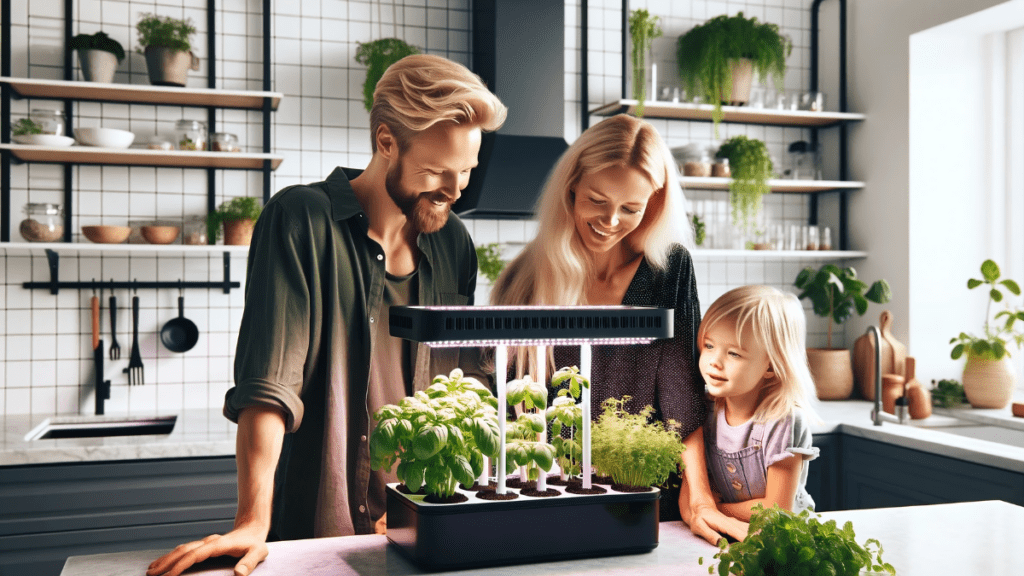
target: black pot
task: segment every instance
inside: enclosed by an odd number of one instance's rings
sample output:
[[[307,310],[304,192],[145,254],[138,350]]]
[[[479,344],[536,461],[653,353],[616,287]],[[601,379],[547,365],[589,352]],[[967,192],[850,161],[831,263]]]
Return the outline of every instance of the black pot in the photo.
[[[167,322],[163,327],[161,331],[161,341],[168,350],[180,353],[185,352],[193,348],[198,340],[199,332],[197,326],[190,320],[184,317],[183,310],[183,296],[178,297],[179,316]]]

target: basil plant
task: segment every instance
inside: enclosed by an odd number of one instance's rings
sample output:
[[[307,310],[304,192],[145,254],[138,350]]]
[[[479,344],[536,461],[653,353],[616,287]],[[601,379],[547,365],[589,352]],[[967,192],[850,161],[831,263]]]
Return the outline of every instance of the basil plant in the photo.
[[[522,403],[525,410],[536,410],[520,414],[514,422],[509,422],[507,426],[506,461],[513,466],[527,467],[526,476],[522,481],[539,479],[540,471],[550,471],[556,458],[553,444],[537,441],[537,434],[545,431],[546,426],[545,413],[547,402],[547,390],[543,383],[535,382],[529,374],[523,378],[509,382],[506,391],[507,402],[511,406]]]
[[[568,385],[560,389],[548,410],[546,416],[552,424],[552,444],[555,449],[558,464],[562,473],[563,481],[567,476],[578,476],[581,472],[582,448],[577,431],[582,429],[582,407],[577,402],[581,395],[583,387],[589,388],[590,381],[582,375],[576,366],[562,368],[552,376],[552,386]],[[563,427],[568,429],[568,437],[562,437]]]
[[[417,492],[424,486],[427,494],[446,499],[454,494],[458,483],[471,486],[484,470],[484,457],[496,457],[501,447],[497,416],[497,400],[488,388],[475,379],[464,375],[457,367],[448,376],[437,375],[427,389],[405,398],[397,405],[385,405],[372,416],[378,422],[369,439],[371,466],[374,470],[390,471],[397,460],[396,476],[412,492]]]

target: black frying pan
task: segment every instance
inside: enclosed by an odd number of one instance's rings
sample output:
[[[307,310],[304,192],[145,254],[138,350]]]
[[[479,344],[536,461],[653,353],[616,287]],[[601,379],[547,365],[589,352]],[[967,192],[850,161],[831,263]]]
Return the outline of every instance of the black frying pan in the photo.
[[[183,311],[184,307],[183,302],[183,296],[178,297],[179,316],[168,321],[163,327],[161,331],[161,341],[168,350],[179,353],[185,352],[193,348],[197,342],[199,333],[197,326],[190,320],[184,317]]]

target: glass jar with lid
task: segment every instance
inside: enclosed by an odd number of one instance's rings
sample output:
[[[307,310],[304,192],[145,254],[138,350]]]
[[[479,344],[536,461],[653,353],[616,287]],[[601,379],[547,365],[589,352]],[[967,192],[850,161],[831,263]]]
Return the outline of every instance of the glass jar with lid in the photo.
[[[223,132],[218,132],[211,135],[211,151],[218,152],[238,152],[241,150],[239,145],[237,136],[235,134]]]
[[[63,223],[63,214],[61,205],[53,203],[26,203],[23,209],[26,217],[21,223],[19,228],[21,236],[28,242],[56,242],[62,239],[64,230]]]
[[[42,134],[62,136],[65,134],[65,119],[62,111],[49,109],[33,109],[30,114],[30,119],[35,123],[41,127]]]
[[[201,151],[207,150],[207,128],[205,122],[183,119],[178,121],[175,126],[175,131],[177,146],[178,150]]]

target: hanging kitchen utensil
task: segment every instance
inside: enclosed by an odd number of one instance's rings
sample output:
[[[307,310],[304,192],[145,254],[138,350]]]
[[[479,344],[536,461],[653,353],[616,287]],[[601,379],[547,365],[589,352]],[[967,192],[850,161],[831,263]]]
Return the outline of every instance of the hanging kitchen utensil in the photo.
[[[194,322],[184,317],[183,308],[183,290],[179,288],[178,306],[179,312],[179,316],[168,321],[163,327],[161,331],[161,340],[166,348],[171,351],[180,353],[185,352],[193,348],[197,342],[199,333],[198,329]]]
[[[133,340],[129,365],[123,371],[128,374],[129,381],[129,385],[144,385],[144,369],[139,348],[138,334],[139,314],[139,299],[136,294],[132,299],[133,333]]]
[[[115,295],[111,294],[109,300],[110,322],[110,331],[112,342],[109,351],[109,356],[111,360],[116,360],[120,358],[120,347],[116,337],[116,315],[117,303]]]
[[[91,301],[92,323],[92,339],[95,373],[95,415],[104,415],[104,401],[110,398],[110,380],[104,381],[104,362],[103,341],[99,338],[100,328],[100,314],[99,299],[94,293]]]

